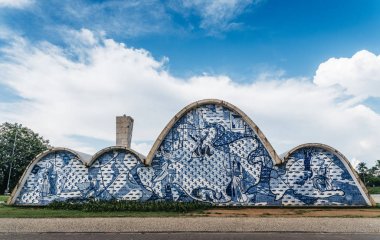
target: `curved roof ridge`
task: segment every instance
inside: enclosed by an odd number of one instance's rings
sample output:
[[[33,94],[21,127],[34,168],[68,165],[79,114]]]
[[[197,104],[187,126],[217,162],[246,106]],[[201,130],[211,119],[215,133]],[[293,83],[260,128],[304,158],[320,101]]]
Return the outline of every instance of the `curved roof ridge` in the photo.
[[[91,155],[86,154],[78,152],[68,148],[60,147],[52,147],[40,153],[29,163],[11,194],[10,198],[9,198],[7,203],[10,204],[14,204],[14,203],[18,196],[21,190],[24,185],[27,178],[35,165],[44,157],[50,153],[57,151],[67,151],[73,154],[81,161],[84,166],[86,165],[86,162]]]
[[[136,151],[130,148],[123,146],[110,146],[112,147],[107,147],[100,150],[98,152],[94,154],[88,163],[86,163],[86,166],[89,167],[94,163],[97,158],[106,152],[111,150],[122,149],[123,149],[131,153],[137,157],[144,165],[145,163],[145,158],[146,158],[143,154],[139,153]]]
[[[274,164],[281,164],[282,162],[281,158],[279,157],[274,149],[263,133],[257,125],[241,110],[237,107],[225,101],[217,99],[203,99],[205,100],[200,100],[192,103],[186,106],[173,117],[168,123],[157,138],[152,147],[146,158],[145,163],[146,165],[150,165],[156,152],[164,139],[170,130],[178,120],[190,111],[200,106],[211,104],[219,105],[225,107],[230,110],[235,112],[242,116],[243,120],[253,129],[273,160]]]
[[[283,162],[286,162],[293,153],[298,150],[303,148],[310,147],[318,147],[334,153],[342,162],[345,166],[358,187],[364,198],[364,196],[368,199],[365,199],[368,204],[369,205],[376,206],[376,204],[368,192],[368,191],[364,184],[361,180],[355,169],[353,167],[348,159],[339,151],[335,148],[325,144],[319,143],[305,143],[299,145],[280,155],[280,158],[281,156]]]

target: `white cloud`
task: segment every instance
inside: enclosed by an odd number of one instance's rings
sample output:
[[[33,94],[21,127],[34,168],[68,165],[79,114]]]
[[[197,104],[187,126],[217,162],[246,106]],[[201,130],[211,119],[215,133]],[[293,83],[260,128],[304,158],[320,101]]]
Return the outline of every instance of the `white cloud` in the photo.
[[[221,32],[232,30],[240,27],[241,23],[234,22],[235,18],[241,14],[248,6],[260,1],[250,0],[186,0],[181,0],[179,1],[174,1],[177,3],[172,7],[178,11],[185,15],[189,15],[189,10],[194,11],[195,15],[199,16],[201,20],[199,27],[203,29],[208,30],[210,34],[218,34]]]
[[[87,45],[92,46],[98,43],[98,41],[96,38],[96,37],[93,32],[87,29],[81,29],[80,31],[68,30],[70,41],[72,41],[72,37],[76,38],[76,42],[79,43]]]
[[[13,8],[18,8],[22,9],[33,5],[28,14],[33,14],[38,18],[40,25],[46,25],[50,26],[46,30],[46,35],[53,34],[60,34],[63,27],[67,26],[71,26],[88,28],[94,31],[101,31],[107,28],[107,33],[116,36],[124,38],[129,37],[137,37],[151,34],[158,35],[166,35],[171,34],[180,35],[187,34],[195,28],[203,29],[206,34],[215,35],[228,31],[241,28],[244,24],[235,20],[237,17],[249,9],[249,7],[261,1],[262,0],[169,0],[164,2],[157,0],[144,1],[136,0],[121,1],[117,0],[100,1],[56,0],[45,1],[23,0],[0,0],[0,7]],[[184,19],[177,21],[180,14]],[[187,24],[181,21],[185,19],[189,20]],[[195,18],[188,18],[190,16]]]
[[[149,152],[153,144],[153,142],[144,142],[140,143],[132,142],[131,144],[131,148],[140,153],[141,153],[146,156]]]
[[[172,28],[172,23],[170,17],[165,10],[165,5],[159,1],[154,0],[150,1],[131,0],[125,1],[114,0],[104,1],[86,1],[68,0],[64,1],[58,0],[48,4],[48,7],[44,2],[40,4],[43,11],[37,12],[47,18],[47,22],[52,20],[50,14],[66,23],[74,23],[91,29],[100,31],[106,29],[108,33],[114,34],[125,37],[138,36],[149,34],[160,34],[169,32]],[[52,6],[56,9],[60,9],[60,11],[55,11],[52,13],[45,13],[46,9]]]
[[[319,86],[328,87],[337,85],[345,90],[347,94],[353,95],[361,98],[374,97],[380,97],[380,57],[366,50],[362,50],[353,55],[351,58],[332,58],[321,64],[317,70],[313,81]]]
[[[0,83],[8,86],[26,100],[22,102],[10,103],[0,103],[0,121],[16,121],[30,127],[50,140],[53,145],[70,147],[78,150],[92,153],[98,150],[87,144],[71,137],[75,135],[114,141],[115,131],[115,116],[125,114],[133,116],[135,120],[133,140],[133,147],[147,154],[149,147],[167,123],[178,111],[191,102],[206,98],[217,98],[226,100],[244,110],[263,131],[279,153],[306,142],[322,142],[337,148],[349,158],[373,163],[378,157],[380,126],[380,116],[365,105],[351,102],[353,97],[347,97],[343,89],[320,84],[323,80],[317,71],[315,83],[307,79],[278,79],[274,78],[258,80],[248,84],[235,83],[227,76],[194,76],[188,79],[177,79],[164,69],[165,63],[155,60],[147,50],[128,47],[111,39],[105,39],[84,29],[72,35],[72,46],[80,46],[85,43],[85,48],[73,47],[70,52],[45,42],[33,46],[25,40],[19,39],[10,46],[2,48],[4,60],[0,60]],[[324,78],[330,78],[329,69],[334,73],[335,69],[328,66],[330,61],[321,64],[319,69],[324,68]],[[358,72],[358,87],[363,82]],[[71,57],[75,54],[80,55],[76,58]]]
[[[32,0],[0,0],[0,9],[1,7],[16,8],[22,8],[30,6],[34,1]]]

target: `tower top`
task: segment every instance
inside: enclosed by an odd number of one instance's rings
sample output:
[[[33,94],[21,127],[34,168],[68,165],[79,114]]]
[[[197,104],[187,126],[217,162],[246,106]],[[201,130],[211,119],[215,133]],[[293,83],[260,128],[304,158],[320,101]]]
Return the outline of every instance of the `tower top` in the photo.
[[[132,135],[134,119],[130,116],[126,116],[125,114],[122,116],[117,116],[116,119],[116,145],[119,146],[123,146],[129,148],[130,148],[131,144]]]

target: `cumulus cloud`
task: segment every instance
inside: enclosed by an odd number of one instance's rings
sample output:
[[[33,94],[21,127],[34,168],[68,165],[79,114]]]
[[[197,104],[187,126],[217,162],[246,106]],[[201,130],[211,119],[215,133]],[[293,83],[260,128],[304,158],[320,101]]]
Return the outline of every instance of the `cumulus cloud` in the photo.
[[[380,97],[380,57],[366,50],[362,50],[353,55],[351,58],[331,58],[319,66],[314,77],[314,83],[319,86],[328,87],[336,85],[344,89],[347,94],[363,98],[372,97]]]
[[[1,7],[16,8],[23,8],[31,5],[34,1],[32,0],[0,0],[0,9]]]
[[[0,122],[9,121],[16,121],[32,128],[47,138],[56,146],[64,146],[91,153],[100,150],[88,143],[72,136],[81,136],[115,142],[115,116],[125,114],[133,116],[135,120],[133,139],[133,147],[145,154],[166,124],[178,111],[191,102],[206,98],[219,98],[230,102],[245,111],[263,131],[279,153],[306,142],[322,142],[337,148],[350,158],[373,163],[378,157],[380,126],[380,115],[359,102],[347,104],[354,97],[348,97],[344,89],[324,84],[321,76],[317,71],[314,81],[302,78],[265,77],[247,84],[238,84],[225,75],[204,75],[181,79],[174,77],[165,69],[165,61],[155,60],[147,50],[130,47],[84,29],[72,34],[72,47],[69,51],[44,41],[34,45],[21,38],[9,39],[10,45],[1,49],[0,72],[0,83],[12,89],[24,100],[10,103],[0,103]],[[330,60],[321,64],[320,69],[324,69],[324,78],[330,78],[329,69],[335,74],[335,68],[328,67]],[[362,78],[357,78],[357,84],[363,83]]]

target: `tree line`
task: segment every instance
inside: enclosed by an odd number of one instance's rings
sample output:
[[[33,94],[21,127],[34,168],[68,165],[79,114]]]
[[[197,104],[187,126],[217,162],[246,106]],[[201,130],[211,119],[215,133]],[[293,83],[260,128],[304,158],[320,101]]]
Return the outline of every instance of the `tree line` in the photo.
[[[366,186],[373,187],[380,187],[380,160],[377,160],[375,165],[371,167],[368,167],[366,163],[362,162],[359,163],[356,168],[359,175],[361,179]]]

